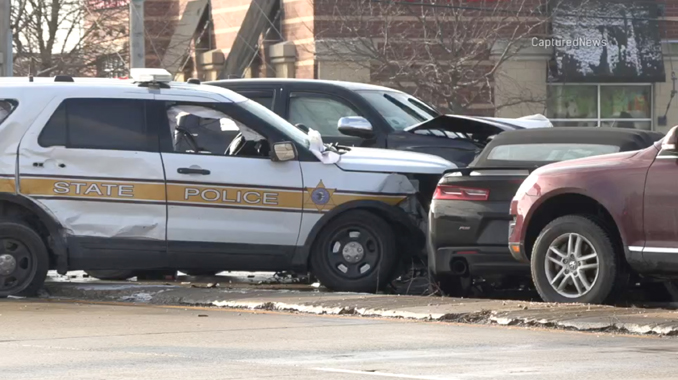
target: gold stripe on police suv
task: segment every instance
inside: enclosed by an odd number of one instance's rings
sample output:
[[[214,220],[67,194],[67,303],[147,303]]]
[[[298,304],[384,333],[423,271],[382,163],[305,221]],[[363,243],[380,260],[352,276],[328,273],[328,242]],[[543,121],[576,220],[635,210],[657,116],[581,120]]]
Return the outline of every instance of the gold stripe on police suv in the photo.
[[[21,193],[28,195],[46,195],[70,197],[123,199],[158,201],[165,201],[165,186],[163,182],[153,183],[147,183],[107,181],[69,180],[42,178],[21,178],[20,183],[20,187]]]
[[[407,197],[402,195],[341,193],[336,189],[326,189],[321,181],[315,188],[295,189],[267,189],[233,186],[180,184],[168,183],[166,188],[164,182],[103,181],[99,180],[95,181],[25,177],[20,180],[21,193],[27,195],[103,199],[146,201],[155,201],[189,205],[194,204],[221,206],[252,207],[299,211],[304,209],[322,212],[326,212],[344,203],[360,200],[371,200],[378,201],[395,206]]]
[[[211,204],[219,205],[248,206],[256,206],[276,208],[286,208],[301,209],[302,203],[302,196],[300,191],[276,189],[259,189],[236,187],[168,184],[167,190],[168,202]]]

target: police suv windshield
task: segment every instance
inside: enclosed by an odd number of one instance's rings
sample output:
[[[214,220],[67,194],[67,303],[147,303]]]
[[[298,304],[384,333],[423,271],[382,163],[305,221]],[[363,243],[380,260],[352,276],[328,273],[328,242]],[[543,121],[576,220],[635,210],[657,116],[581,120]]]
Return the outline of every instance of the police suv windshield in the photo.
[[[241,107],[270,124],[273,127],[277,129],[297,143],[307,148],[309,147],[310,143],[307,135],[303,132],[264,106],[252,100],[245,100],[247,101],[236,103]]]
[[[396,130],[402,130],[408,127],[431,119],[439,115],[439,112],[432,107],[421,100],[399,91],[385,91],[363,90],[365,91],[356,91],[375,108],[385,119],[392,128]]]

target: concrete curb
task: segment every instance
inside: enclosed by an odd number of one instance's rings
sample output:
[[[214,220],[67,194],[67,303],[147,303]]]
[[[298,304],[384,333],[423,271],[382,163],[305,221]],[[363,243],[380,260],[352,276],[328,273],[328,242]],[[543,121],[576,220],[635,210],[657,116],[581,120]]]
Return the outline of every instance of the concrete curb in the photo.
[[[286,290],[203,288],[174,285],[154,285],[119,283],[88,282],[84,283],[46,283],[45,296],[56,299],[71,299],[87,301],[110,301],[160,305],[199,306],[256,310],[267,310],[320,315],[345,315],[407,319],[425,321],[437,321],[535,327],[594,332],[612,332],[645,335],[672,336],[678,335],[678,311],[655,309],[621,308],[608,306],[571,304],[554,304],[530,302],[407,296],[313,292]]]

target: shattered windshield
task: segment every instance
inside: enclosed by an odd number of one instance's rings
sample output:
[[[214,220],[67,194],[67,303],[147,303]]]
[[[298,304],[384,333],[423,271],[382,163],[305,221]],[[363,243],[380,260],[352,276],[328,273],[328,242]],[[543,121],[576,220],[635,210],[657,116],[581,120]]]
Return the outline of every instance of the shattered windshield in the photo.
[[[408,127],[431,119],[439,115],[438,111],[421,100],[415,98],[404,93],[396,91],[370,91],[358,91],[358,93],[372,105],[386,120],[391,127],[396,130],[402,130]]]

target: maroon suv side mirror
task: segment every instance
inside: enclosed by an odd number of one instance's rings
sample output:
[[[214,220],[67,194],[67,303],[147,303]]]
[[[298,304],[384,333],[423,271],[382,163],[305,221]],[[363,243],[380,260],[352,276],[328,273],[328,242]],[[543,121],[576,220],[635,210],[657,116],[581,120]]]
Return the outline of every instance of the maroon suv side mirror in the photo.
[[[672,128],[666,135],[663,140],[662,143],[661,147],[662,151],[666,150],[667,151],[676,151],[676,144],[678,144],[678,125]]]

